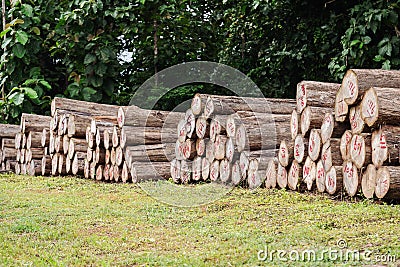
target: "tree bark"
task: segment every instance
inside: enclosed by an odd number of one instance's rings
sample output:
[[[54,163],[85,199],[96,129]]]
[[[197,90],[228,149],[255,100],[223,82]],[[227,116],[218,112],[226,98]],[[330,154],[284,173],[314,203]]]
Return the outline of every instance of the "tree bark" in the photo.
[[[21,130],[20,126],[16,125],[6,124],[0,124],[0,137],[3,138],[15,138],[16,134],[20,133],[21,131]]]
[[[50,122],[52,118],[48,116],[46,116],[31,114],[23,113],[21,117],[21,129],[20,129],[22,133],[28,133],[29,131],[40,132],[45,128],[48,129],[50,126]]]

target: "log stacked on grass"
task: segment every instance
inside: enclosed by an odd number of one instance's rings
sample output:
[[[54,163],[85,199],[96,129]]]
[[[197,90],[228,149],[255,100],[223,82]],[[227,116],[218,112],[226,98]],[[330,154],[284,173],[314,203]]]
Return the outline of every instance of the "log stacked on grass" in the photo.
[[[188,131],[185,127],[190,123],[182,121],[178,125],[178,136],[176,144],[174,166],[181,166],[181,172],[172,166],[174,182],[196,182],[198,177],[205,181],[215,181],[221,183],[235,185],[243,185],[250,188],[255,188],[266,182],[270,188],[276,186],[276,177],[272,178],[275,171],[275,165],[268,162],[278,156],[277,152],[279,147],[277,140],[291,140],[291,125],[292,111],[296,108],[295,101],[291,100],[222,96],[197,94],[193,97],[190,111],[195,117],[195,129],[196,135],[191,135],[191,145],[187,145]],[[192,176],[183,175],[182,164],[187,165],[186,161],[193,159],[192,168]],[[281,156],[281,160],[287,165],[293,151],[291,146],[289,151],[286,146],[284,155],[285,159]],[[201,176],[198,172],[201,157]],[[271,177],[267,182],[267,175]]]
[[[15,142],[15,136],[20,133],[20,126],[16,125],[4,124],[0,124],[0,171],[15,171],[16,160],[17,154]]]
[[[51,117],[39,115],[23,113],[21,117],[20,130],[14,137],[15,143],[15,150],[17,162],[14,167],[17,174],[27,174],[32,176],[41,175],[46,175],[50,174],[51,166],[42,166],[42,158],[48,154],[47,140],[49,140],[48,134],[49,132]],[[41,172],[44,168],[45,172]]]

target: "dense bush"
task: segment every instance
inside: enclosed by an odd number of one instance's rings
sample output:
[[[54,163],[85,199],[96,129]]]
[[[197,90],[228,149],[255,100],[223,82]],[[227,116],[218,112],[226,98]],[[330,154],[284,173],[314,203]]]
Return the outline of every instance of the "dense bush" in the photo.
[[[310,79],[326,81],[339,81],[347,69],[353,67],[398,69],[400,64],[399,53],[399,26],[400,1],[315,1],[283,0],[261,1],[257,0],[209,1],[188,0],[154,1],[138,0],[134,1],[88,0],[61,1],[49,0],[23,1],[13,0],[7,3],[6,30],[1,33],[2,49],[0,79],[5,95],[0,104],[3,121],[16,122],[21,112],[45,113],[52,98],[58,96],[107,103],[128,104],[132,94],[143,82],[162,69],[184,62],[199,60],[221,62],[239,69],[253,79],[267,97],[293,97],[296,83],[303,79]],[[182,100],[188,99],[197,91],[216,93],[227,93],[223,89],[205,85],[183,86],[166,95],[156,108],[171,109]]]

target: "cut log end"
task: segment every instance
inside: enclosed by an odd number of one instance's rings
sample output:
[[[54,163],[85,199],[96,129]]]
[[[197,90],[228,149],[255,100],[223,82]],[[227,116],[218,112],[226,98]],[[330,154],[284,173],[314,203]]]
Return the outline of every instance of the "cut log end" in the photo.
[[[377,174],[376,173],[376,169],[374,165],[373,164],[369,164],[364,172],[362,176],[361,187],[364,197],[369,198],[373,198],[374,193],[376,184],[376,178]]]

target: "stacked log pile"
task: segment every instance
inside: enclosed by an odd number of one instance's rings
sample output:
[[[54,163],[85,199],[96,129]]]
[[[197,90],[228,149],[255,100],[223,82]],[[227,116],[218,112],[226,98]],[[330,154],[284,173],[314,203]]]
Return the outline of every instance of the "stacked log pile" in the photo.
[[[134,106],[129,106],[125,107],[120,107],[117,114],[118,122],[118,127],[114,127],[114,133],[120,133],[119,138],[115,139],[113,134],[113,146],[118,143],[117,154],[125,157],[125,161],[122,165],[122,176],[131,179],[135,183],[144,181],[170,178],[170,163],[175,150],[176,130],[176,125],[186,115],[179,112],[172,112],[153,110],[147,110]]]
[[[0,145],[1,143],[0,152],[0,171],[14,171],[17,163],[17,155],[15,145],[15,135],[20,132],[20,127],[17,125],[0,124]]]
[[[192,99],[191,108],[187,110],[185,117],[177,125],[177,140],[175,146],[175,158],[171,164],[171,177],[177,183],[184,183],[204,181],[218,182],[223,184],[236,185],[240,184],[250,188],[256,188],[262,184],[272,187],[276,187],[276,176],[270,173],[277,160],[277,152],[276,139],[289,138],[290,133],[289,129],[290,113],[295,106],[295,101],[283,99],[242,98],[238,97],[198,94]]]
[[[49,136],[48,136],[51,117],[25,113],[21,115],[20,131],[15,136],[15,144],[17,164],[14,165],[16,174],[26,174],[34,176],[37,175],[50,175],[50,169],[48,165],[49,162],[43,161],[42,159],[47,157],[48,153],[48,144]]]
[[[197,94],[193,97],[190,108],[184,113],[141,109],[135,106],[122,107],[58,98],[52,100],[51,117],[28,114],[23,114],[20,126],[0,125],[0,170],[14,169],[17,174],[44,175],[76,175],[101,181],[134,182],[172,178],[175,183],[216,182],[232,186],[241,185],[252,189],[260,186],[286,188],[298,191],[317,191],[334,195],[344,192],[351,197],[360,193],[367,198],[400,199],[400,116],[398,111],[400,103],[400,71],[370,70],[348,70],[341,84],[310,81],[300,82],[297,87],[296,100],[222,96]]]
[[[347,128],[346,123],[336,123],[333,116],[335,95],[340,88],[340,84],[311,81],[303,81],[298,84],[296,96],[297,108],[293,113],[298,118],[298,122],[292,118],[292,137],[294,137],[294,160],[289,171],[289,185],[290,189],[295,190],[299,189],[308,191],[315,190],[319,192],[326,192],[330,194],[336,194],[341,192],[342,178],[337,172],[338,168],[342,165],[342,161],[336,152],[339,146],[339,138]]]
[[[336,121],[350,120],[350,129],[343,134],[340,145],[342,158],[344,163],[342,168],[344,187],[349,196],[353,196],[360,191],[367,198],[371,198],[375,195],[378,199],[387,198],[400,198],[400,164],[399,160],[400,122],[399,108],[400,102],[400,71],[351,69],[347,72],[336,95],[335,102],[335,117]]]

